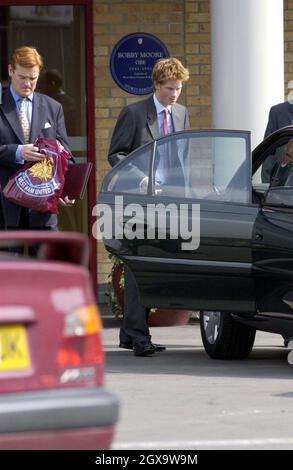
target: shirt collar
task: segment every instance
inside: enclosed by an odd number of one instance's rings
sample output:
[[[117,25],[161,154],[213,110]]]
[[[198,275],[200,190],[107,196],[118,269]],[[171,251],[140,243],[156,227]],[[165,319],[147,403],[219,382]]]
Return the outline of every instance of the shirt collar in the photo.
[[[17,93],[13,88],[11,84],[10,86],[10,91],[13,97],[15,102],[17,102],[21,100],[23,98]],[[32,102],[33,100],[33,93],[30,94],[30,95],[26,97],[28,100]]]
[[[154,103],[157,111],[157,114],[159,114],[163,111],[167,109],[170,114],[171,112],[171,105],[166,107],[163,106],[158,100],[155,94],[153,96]]]

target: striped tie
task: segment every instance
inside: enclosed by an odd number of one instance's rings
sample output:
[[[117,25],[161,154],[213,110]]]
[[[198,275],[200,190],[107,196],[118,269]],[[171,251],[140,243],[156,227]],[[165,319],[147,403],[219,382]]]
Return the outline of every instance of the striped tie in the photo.
[[[24,141],[26,144],[29,143],[30,133],[30,128],[28,120],[26,115],[25,108],[25,98],[22,98],[19,112],[19,117],[21,125],[23,132],[24,137]]]

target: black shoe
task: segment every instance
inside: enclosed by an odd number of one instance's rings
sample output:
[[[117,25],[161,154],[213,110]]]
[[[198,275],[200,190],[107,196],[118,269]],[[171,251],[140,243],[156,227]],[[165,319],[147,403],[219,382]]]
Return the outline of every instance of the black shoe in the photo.
[[[151,343],[153,347],[154,347],[156,352],[161,352],[165,350],[166,350],[166,346],[165,346],[161,344]]]
[[[166,346],[165,346],[161,344],[152,343],[151,341],[151,344],[155,349],[156,352],[161,352],[165,350],[166,350]],[[120,342],[119,347],[120,348],[132,350],[133,348],[132,343],[128,342]]]
[[[147,356],[152,355],[155,353],[155,349],[151,342],[138,342],[140,343],[135,343],[133,347],[134,355],[137,356]]]
[[[120,342],[119,347],[120,348],[132,350],[133,348],[132,343],[128,342]]]

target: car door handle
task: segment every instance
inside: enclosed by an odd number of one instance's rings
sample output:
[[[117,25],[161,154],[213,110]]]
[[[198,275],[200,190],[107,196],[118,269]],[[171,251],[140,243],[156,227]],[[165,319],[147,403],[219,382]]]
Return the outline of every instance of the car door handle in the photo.
[[[141,221],[135,222],[132,226],[133,231],[137,232],[138,233],[145,233],[147,230],[148,226],[142,219]],[[117,222],[119,226],[123,228],[124,230],[125,225],[134,217],[132,216],[124,216],[119,218],[118,218]]]

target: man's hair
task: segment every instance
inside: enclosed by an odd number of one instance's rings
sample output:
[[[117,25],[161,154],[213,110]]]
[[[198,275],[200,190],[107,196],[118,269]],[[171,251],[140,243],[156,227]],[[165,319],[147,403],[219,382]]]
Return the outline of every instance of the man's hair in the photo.
[[[38,52],[36,48],[29,46],[24,46],[18,48],[14,50],[10,63],[13,70],[15,71],[16,65],[27,68],[31,68],[38,65],[41,70],[43,67],[43,60],[41,56]]]
[[[168,81],[175,81],[179,80],[183,82],[188,81],[189,77],[189,72],[187,68],[185,68],[179,60],[175,58],[165,58],[167,59],[162,59],[155,63],[152,73],[152,78],[153,84],[160,84],[164,83]]]

